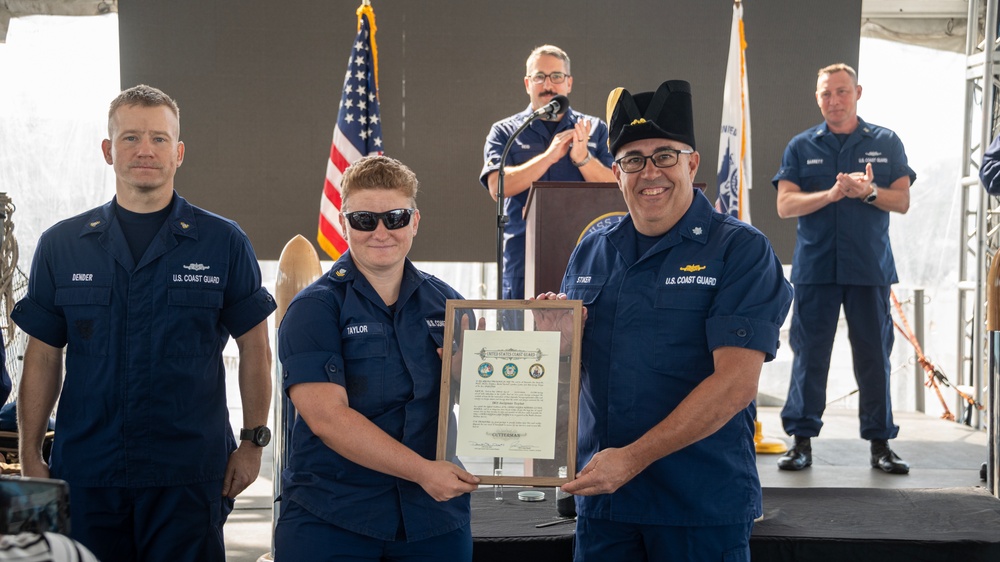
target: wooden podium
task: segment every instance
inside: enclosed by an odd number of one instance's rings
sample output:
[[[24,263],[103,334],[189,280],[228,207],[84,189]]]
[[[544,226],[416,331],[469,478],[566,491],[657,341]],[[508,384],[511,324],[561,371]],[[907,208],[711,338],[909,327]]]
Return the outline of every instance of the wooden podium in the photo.
[[[617,183],[565,182],[534,182],[530,189],[524,211],[526,226],[525,251],[525,297],[533,297],[542,292],[558,292],[571,253],[583,235],[592,230],[616,224],[628,211]]]

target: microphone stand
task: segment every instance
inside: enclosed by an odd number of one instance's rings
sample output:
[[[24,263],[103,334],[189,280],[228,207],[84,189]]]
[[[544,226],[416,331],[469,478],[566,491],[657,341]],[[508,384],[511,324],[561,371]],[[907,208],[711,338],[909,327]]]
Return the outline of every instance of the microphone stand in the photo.
[[[505,167],[508,153],[514,141],[535,119],[551,114],[547,113],[533,113],[510,137],[506,143],[501,158],[499,169],[497,199],[497,245],[496,250],[497,272],[497,300],[503,300],[503,240],[505,225],[510,221],[505,212],[504,182],[505,174]],[[497,315],[497,330],[501,329],[501,315]]]
[[[497,210],[497,239],[496,252],[497,274],[497,287],[496,296],[497,300],[503,300],[503,239],[505,226],[510,218],[506,215],[505,208],[504,185],[505,167],[508,154],[513,142],[532,122],[541,117],[550,114],[544,113],[532,113],[529,117],[510,137],[505,144],[498,171]],[[495,456],[493,465],[495,475],[502,475],[502,458]],[[499,312],[496,316],[496,330],[500,332],[503,328],[503,314]],[[498,499],[502,499],[502,487],[494,486],[494,492]]]

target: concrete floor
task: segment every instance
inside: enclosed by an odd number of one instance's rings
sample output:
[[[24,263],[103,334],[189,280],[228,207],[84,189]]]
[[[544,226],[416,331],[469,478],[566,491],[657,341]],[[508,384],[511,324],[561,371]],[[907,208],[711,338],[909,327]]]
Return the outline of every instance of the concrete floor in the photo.
[[[891,475],[870,467],[869,443],[859,438],[857,410],[829,407],[824,415],[824,426],[820,436],[812,440],[813,466],[800,472],[780,471],[776,465],[779,455],[758,454],[757,465],[763,487],[844,487],[867,488],[941,488],[986,486],[979,478],[980,467],[987,459],[987,432],[920,413],[898,411],[893,415],[900,430],[898,438],[889,442],[894,451],[912,466],[908,475]],[[782,438],[790,445],[792,440],[783,434],[780,419],[780,407],[759,408],[758,419],[762,424],[765,437]]]
[[[779,471],[776,466],[778,455],[758,455],[757,463],[762,486],[769,487],[930,488],[973,487],[986,485],[979,478],[979,470],[987,455],[987,432],[919,413],[901,412],[895,413],[896,421],[901,428],[899,438],[891,442],[893,449],[912,466],[909,475],[889,475],[870,467],[867,442],[859,439],[857,412],[851,409],[831,407],[825,412],[822,436],[813,440],[813,466],[800,472]],[[227,560],[234,562],[255,562],[270,551],[272,524],[272,485],[271,447],[266,447],[260,478],[237,499],[236,506],[226,525]],[[766,438],[781,438],[790,443],[781,430],[779,407],[761,407],[758,414]]]

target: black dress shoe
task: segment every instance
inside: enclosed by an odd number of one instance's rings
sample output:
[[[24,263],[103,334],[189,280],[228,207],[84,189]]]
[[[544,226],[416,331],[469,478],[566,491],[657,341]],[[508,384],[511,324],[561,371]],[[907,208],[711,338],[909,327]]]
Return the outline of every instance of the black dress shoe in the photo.
[[[871,466],[882,470],[887,473],[894,474],[907,474],[910,468],[908,463],[904,461],[895,453],[891,450],[886,440],[871,440]]]
[[[795,436],[795,446],[778,460],[778,468],[782,470],[787,470],[796,471],[804,469],[812,464],[810,438]]]

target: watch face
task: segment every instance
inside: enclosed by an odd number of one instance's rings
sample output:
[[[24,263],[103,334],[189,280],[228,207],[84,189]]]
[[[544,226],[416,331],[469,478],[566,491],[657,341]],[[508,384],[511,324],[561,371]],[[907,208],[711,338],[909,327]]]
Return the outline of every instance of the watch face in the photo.
[[[253,441],[258,446],[262,447],[266,446],[269,442],[271,438],[271,433],[268,427],[262,426],[256,429]]]

